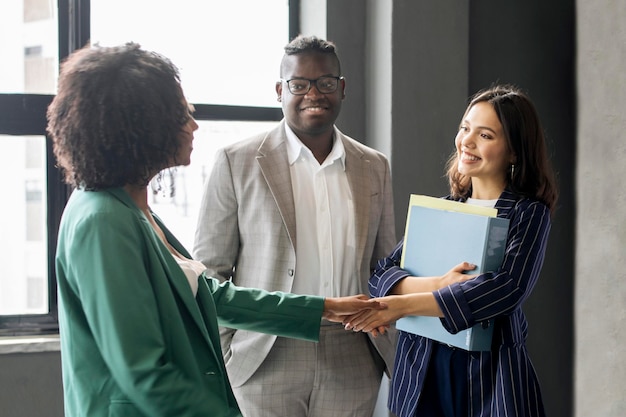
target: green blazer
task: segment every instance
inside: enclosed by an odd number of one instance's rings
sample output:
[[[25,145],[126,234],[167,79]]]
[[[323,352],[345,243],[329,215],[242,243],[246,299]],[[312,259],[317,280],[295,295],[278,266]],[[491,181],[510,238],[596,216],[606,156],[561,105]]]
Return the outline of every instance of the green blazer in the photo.
[[[241,416],[230,386],[221,353],[218,325],[317,341],[324,298],[240,288],[202,275],[195,299],[184,274],[137,206],[121,188],[101,191],[74,191],[62,216],[56,257],[63,380],[66,417],[160,416],[195,417]],[[156,217],[171,245],[184,255],[190,255]]]

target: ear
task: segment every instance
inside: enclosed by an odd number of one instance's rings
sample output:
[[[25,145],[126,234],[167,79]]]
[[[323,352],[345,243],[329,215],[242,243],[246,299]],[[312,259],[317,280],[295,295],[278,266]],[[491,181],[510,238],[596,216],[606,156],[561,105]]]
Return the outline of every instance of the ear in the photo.
[[[282,80],[281,82],[280,80],[276,82],[275,88],[277,95],[277,101],[280,102],[282,101]]]

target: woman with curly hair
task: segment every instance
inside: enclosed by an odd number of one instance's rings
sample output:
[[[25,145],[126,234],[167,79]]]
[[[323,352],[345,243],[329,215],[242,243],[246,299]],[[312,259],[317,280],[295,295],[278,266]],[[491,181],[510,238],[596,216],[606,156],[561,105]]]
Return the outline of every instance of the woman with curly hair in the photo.
[[[157,416],[241,416],[227,377],[220,346],[218,325],[317,341],[322,318],[341,322],[341,315],[365,308],[380,308],[380,303],[363,296],[332,298],[304,296],[237,287],[203,275],[204,265],[195,261],[148,206],[148,183],[162,169],[190,163],[194,131],[198,128],[182,91],[177,68],[166,57],[142,50],[136,43],[117,47],[86,47],[72,54],[62,65],[57,94],[48,110],[48,131],[53,141],[54,153],[68,183],[75,187],[61,219],[56,258],[65,412],[66,417]]]
[[[474,274],[462,263],[441,277],[415,277],[400,267],[403,245],[402,240],[389,256],[379,261],[369,283],[371,295],[385,301],[390,308],[377,312],[365,312],[347,320],[347,328],[366,331],[385,331],[383,325],[409,315],[440,317],[443,325],[449,332],[455,333],[488,320],[494,321],[493,339],[490,351],[468,351],[400,330],[388,406],[399,417],[427,416],[436,417],[520,416],[527,417],[545,417],[538,380],[526,348],[527,322],[521,307],[536,284],[543,262],[557,196],[556,181],[549,160],[543,131],[535,107],[526,94],[514,86],[498,85],[473,95],[460,124],[455,140],[455,150],[448,161],[449,199],[498,209],[498,217],[510,219],[503,262],[497,270]]]

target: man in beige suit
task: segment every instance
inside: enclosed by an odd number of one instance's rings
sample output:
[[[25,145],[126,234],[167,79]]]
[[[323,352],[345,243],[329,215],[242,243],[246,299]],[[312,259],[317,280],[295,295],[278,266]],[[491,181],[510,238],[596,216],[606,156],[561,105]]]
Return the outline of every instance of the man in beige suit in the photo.
[[[367,284],[374,262],[390,253],[395,243],[390,171],[386,157],[341,133],[334,125],[345,96],[345,84],[334,44],[317,38],[299,36],[287,45],[281,65],[281,80],[276,83],[277,98],[282,104],[284,119],[275,129],[227,147],[217,153],[212,173],[205,186],[195,241],[194,256],[208,267],[207,274],[244,286],[314,295],[336,296],[369,293]],[[323,322],[318,344],[240,330],[221,329],[221,340],[229,377],[244,417],[366,417],[372,415],[383,371],[392,369],[395,335],[393,330],[377,337],[345,331],[341,325]]]

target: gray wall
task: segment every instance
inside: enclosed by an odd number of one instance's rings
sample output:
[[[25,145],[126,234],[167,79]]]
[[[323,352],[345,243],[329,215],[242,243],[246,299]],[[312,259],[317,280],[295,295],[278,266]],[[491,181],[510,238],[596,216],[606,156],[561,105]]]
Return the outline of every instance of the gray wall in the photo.
[[[529,349],[541,380],[548,413],[551,417],[590,416],[623,417],[626,413],[626,403],[623,386],[626,379],[626,335],[620,326],[626,317],[626,269],[622,266],[626,256],[626,191],[619,184],[626,175],[626,115],[626,28],[626,3],[622,0],[528,0],[523,2],[495,0],[418,2],[411,0],[335,0],[327,2],[327,37],[338,43],[348,83],[347,98],[338,124],[341,129],[390,155],[392,163],[398,232],[400,236],[409,192],[439,195],[447,192],[442,169],[468,95],[494,81],[514,82],[527,90],[536,103],[545,125],[559,177],[562,196],[552,232],[547,257],[540,282],[525,308],[530,322]],[[3,417],[62,416],[59,352],[0,355],[0,401]]]
[[[626,3],[622,0],[577,0],[578,31],[577,56],[577,93],[578,111],[577,158],[571,163],[576,165],[576,202],[577,206],[575,274],[576,278],[575,305],[575,407],[577,416],[626,416],[626,333],[624,326],[626,319],[626,191],[623,185],[626,174],[626,50]]]
[[[4,417],[63,417],[63,402],[60,357],[59,352],[41,352],[39,353],[28,353],[0,354],[0,414]]]

